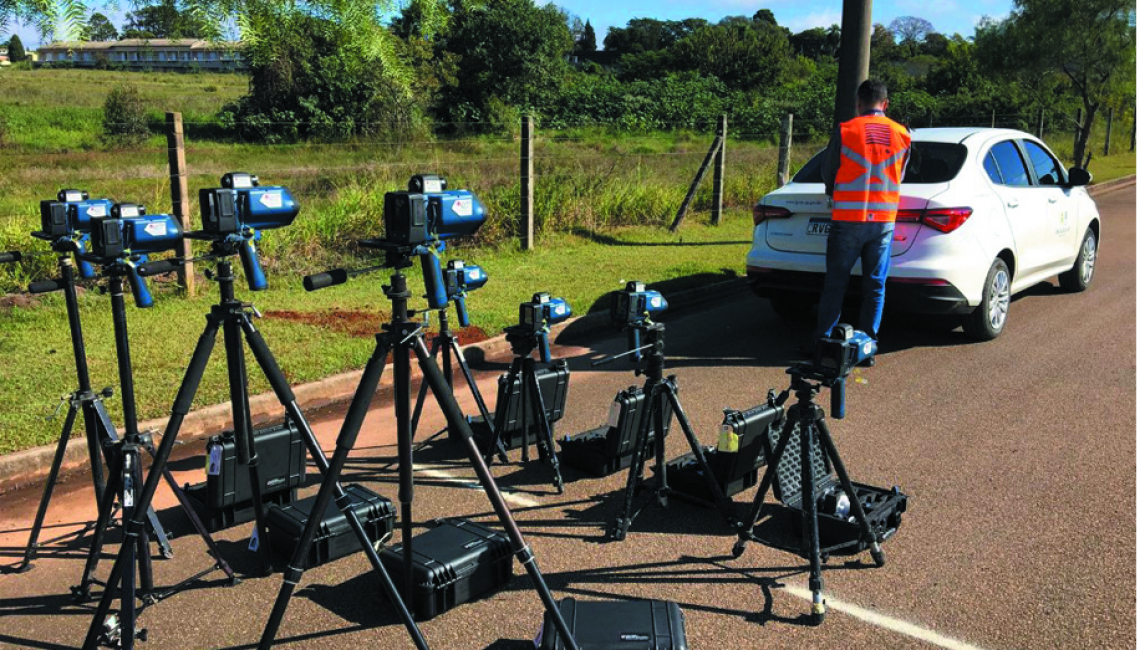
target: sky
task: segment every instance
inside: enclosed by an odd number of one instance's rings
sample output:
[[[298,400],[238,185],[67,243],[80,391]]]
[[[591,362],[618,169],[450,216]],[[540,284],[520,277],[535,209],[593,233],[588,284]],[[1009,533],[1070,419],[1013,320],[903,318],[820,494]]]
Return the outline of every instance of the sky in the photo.
[[[704,18],[713,22],[730,15],[751,15],[761,8],[771,9],[779,24],[795,33],[814,27],[827,27],[841,22],[842,0],[769,0],[765,2],[753,2],[745,0],[705,0],[696,4],[679,0],[660,0],[652,5],[624,0],[554,0],[568,13],[590,21],[595,30],[600,49],[609,27],[623,27],[631,18],[654,18],[664,20],[675,20],[692,17]],[[930,21],[937,31],[948,35],[956,33],[972,38],[976,22],[984,16],[1004,18],[1012,8],[1012,0],[877,0],[872,3],[872,21],[887,24],[901,16],[916,16]],[[28,48],[38,47],[40,40],[33,26],[9,25]],[[124,11],[102,10],[117,28],[122,29]],[[97,0],[88,3],[97,10],[100,4]],[[2,34],[0,42],[6,41],[10,34]]]

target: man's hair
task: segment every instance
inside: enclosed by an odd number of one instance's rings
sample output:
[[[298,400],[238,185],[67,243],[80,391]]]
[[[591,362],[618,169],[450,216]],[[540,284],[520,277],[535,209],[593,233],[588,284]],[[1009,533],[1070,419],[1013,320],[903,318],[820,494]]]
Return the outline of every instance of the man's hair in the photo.
[[[887,87],[883,81],[876,79],[868,79],[860,84],[857,93],[857,97],[860,102],[867,106],[872,106],[887,100],[888,96]]]

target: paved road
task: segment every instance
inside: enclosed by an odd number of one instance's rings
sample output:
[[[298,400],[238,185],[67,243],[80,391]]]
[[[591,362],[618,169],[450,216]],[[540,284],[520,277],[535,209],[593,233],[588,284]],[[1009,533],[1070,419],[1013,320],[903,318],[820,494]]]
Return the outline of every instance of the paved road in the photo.
[[[1092,290],[1069,296],[1043,284],[1014,301],[1007,332],[994,343],[970,344],[962,335],[895,317],[886,324],[881,362],[849,387],[847,419],[832,426],[841,452],[855,480],[878,485],[899,484],[912,498],[901,532],[886,545],[887,566],[849,565],[833,557],[824,576],[831,612],[822,628],[804,626],[806,584],[803,562],[791,555],[753,544],[739,560],[729,555],[733,540],[716,514],[681,502],[645,510],[624,543],[600,544],[604,524],[616,511],[623,474],[598,481],[573,472],[565,495],[553,495],[543,466],[498,466],[495,471],[556,595],[584,598],[654,597],[679,601],[686,613],[690,645],[695,648],[889,647],[898,648],[1135,647],[1136,348],[1135,189],[1129,188],[1099,198],[1106,233]],[[767,389],[786,386],[784,371],[803,332],[780,321],[761,300],[744,294],[703,311],[666,318],[671,370],[680,379],[682,401],[700,437],[711,444],[724,407],[745,408],[759,403]],[[412,647],[358,555],[309,571],[279,636],[305,648]],[[239,647],[256,642],[281,578],[250,578],[236,588],[197,589],[174,596],[145,613],[153,648]],[[81,573],[80,550],[63,548],[25,575],[0,575],[0,645],[54,648],[78,644],[91,612],[62,596]],[[422,625],[433,648],[510,650],[528,648],[541,620],[541,605],[518,567],[509,587],[485,600],[459,608]],[[415,519],[419,525],[441,516],[492,517],[458,450],[442,442],[419,452]],[[610,337],[586,347],[561,346],[575,370],[562,434],[600,426],[614,392],[638,381],[625,369],[588,370],[588,359],[623,348],[624,339]],[[395,496],[390,408],[371,413],[347,474],[386,495]],[[34,510],[37,490],[26,490],[0,499],[0,552],[13,562]],[[93,516],[84,482],[76,477],[64,485],[49,520],[60,533]],[[201,541],[188,535],[175,541],[176,559],[155,561],[159,584],[171,584],[207,564]],[[249,526],[219,536],[238,571],[252,571],[255,562],[242,550]],[[315,426],[329,449],[339,422],[327,417]],[[176,462],[183,481],[199,480],[199,460]],[[488,395],[500,366],[487,362],[479,376]],[[678,434],[670,438],[670,456],[682,453],[685,441]],[[423,431],[440,426],[440,416],[430,412]]]

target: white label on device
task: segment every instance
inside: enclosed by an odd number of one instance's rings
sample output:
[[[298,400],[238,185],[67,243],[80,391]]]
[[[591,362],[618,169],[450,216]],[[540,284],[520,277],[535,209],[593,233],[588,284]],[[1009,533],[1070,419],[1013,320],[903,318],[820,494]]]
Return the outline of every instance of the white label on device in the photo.
[[[653,296],[650,301],[651,306],[656,308],[661,306],[662,298],[658,296]]]
[[[458,215],[464,217],[471,216],[473,209],[472,199],[468,198],[463,199],[458,199],[453,202],[453,211]]]
[[[222,446],[220,445],[215,445],[210,448],[209,457],[206,474],[216,476],[221,474]]]
[[[83,200],[82,192],[75,190],[65,192],[64,201],[67,202],[78,202]]]
[[[557,305],[554,309],[554,314],[557,315],[561,315],[565,313],[565,306],[560,304],[561,305]]]
[[[442,192],[442,185],[441,181],[437,179],[431,180],[424,179],[424,193],[437,193]]]
[[[619,422],[621,410],[621,404],[617,400],[611,403],[607,425],[611,428],[616,428]]]
[[[270,192],[264,192],[258,201],[268,208],[278,208],[282,207],[283,201],[282,196],[280,191],[274,191]]]
[[[123,218],[135,217],[139,216],[138,207],[133,205],[121,205],[119,211],[119,216]]]
[[[144,231],[151,236],[158,237],[166,236],[168,231],[166,221],[151,221],[144,227]]]
[[[96,204],[88,207],[86,211],[89,217],[103,217],[107,215],[106,205],[102,204]]]

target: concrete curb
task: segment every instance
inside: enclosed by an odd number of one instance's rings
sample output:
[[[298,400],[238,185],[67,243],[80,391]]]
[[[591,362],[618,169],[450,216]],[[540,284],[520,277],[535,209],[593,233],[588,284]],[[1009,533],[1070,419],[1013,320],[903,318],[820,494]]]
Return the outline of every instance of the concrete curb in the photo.
[[[1136,184],[1136,174],[1092,185],[1088,189],[1091,196],[1096,196],[1100,194],[1122,188],[1127,186]]]
[[[42,481],[48,475],[57,445],[52,444],[0,456],[0,493]],[[338,374],[318,381],[293,387],[298,403],[309,416],[348,402],[352,397],[363,370],[357,370]],[[196,409],[187,415],[179,431],[178,440],[180,444],[206,438],[232,426],[229,402]],[[665,294],[670,306],[670,314],[687,311],[701,305],[743,292],[747,289],[747,282],[739,276],[707,286]],[[552,341],[571,336],[577,342],[611,329],[608,314],[603,311],[595,311],[552,327]],[[461,348],[468,360],[473,362],[510,357],[510,348],[504,335],[470,344]],[[274,394],[270,392],[250,397],[250,406],[253,423],[258,426],[281,420],[283,411]],[[86,469],[88,465],[86,445],[82,440],[81,418],[66,449],[62,469],[64,473]],[[139,431],[163,432],[169,418],[160,418],[139,422]],[[391,393],[393,373],[387,371],[383,376],[378,392],[382,399]],[[418,369],[413,363],[413,374],[418,376]]]

